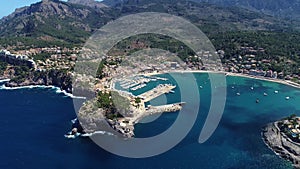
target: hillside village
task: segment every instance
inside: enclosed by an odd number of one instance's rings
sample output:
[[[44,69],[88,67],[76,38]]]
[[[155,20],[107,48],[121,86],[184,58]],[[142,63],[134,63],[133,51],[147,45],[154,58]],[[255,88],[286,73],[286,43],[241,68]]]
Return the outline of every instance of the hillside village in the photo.
[[[300,81],[300,76],[297,74],[287,74],[287,72],[282,71],[278,72],[275,70],[270,69],[276,61],[269,59],[262,59],[258,57],[258,53],[262,53],[266,50],[262,48],[255,49],[254,47],[240,47],[241,55],[235,55],[230,58],[224,58],[225,54],[224,50],[218,50],[217,53],[223,62],[223,69],[216,63],[208,63],[212,54],[208,52],[204,52],[199,56],[191,56],[186,59],[184,64],[177,62],[169,63],[169,65],[153,64],[141,66],[139,67],[144,67],[144,70],[138,70],[144,72],[163,71],[166,69],[199,70],[206,70],[221,71],[244,74],[252,76],[256,76],[270,78],[287,80],[299,83]],[[38,72],[50,70],[52,69],[72,71],[74,69],[77,58],[81,51],[80,47],[71,49],[59,47],[53,47],[51,48],[33,48],[26,50],[15,51],[11,52],[4,49],[0,51],[0,61],[16,66],[27,66],[34,71],[38,71]],[[118,69],[122,56],[117,57],[107,56],[106,61],[107,64],[103,67],[103,71],[106,72],[105,76],[109,76],[111,75],[106,73],[124,73],[124,70],[120,70]],[[202,65],[203,62],[207,65]],[[159,58],[164,56],[158,56]]]

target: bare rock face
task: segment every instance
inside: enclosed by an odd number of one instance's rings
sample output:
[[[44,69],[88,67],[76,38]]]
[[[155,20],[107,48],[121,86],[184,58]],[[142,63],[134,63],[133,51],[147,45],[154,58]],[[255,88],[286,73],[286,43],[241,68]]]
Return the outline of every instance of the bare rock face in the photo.
[[[69,0],[68,2],[75,4],[78,4],[88,6],[94,8],[103,8],[108,6],[98,1],[92,0]]]
[[[270,149],[271,149],[278,155],[283,158],[288,160],[292,162],[293,166],[298,169],[300,169],[300,146],[291,141],[285,134],[280,132],[279,128],[277,127],[277,123],[272,123],[274,124],[269,124],[263,129],[262,134],[264,142],[268,145]]]

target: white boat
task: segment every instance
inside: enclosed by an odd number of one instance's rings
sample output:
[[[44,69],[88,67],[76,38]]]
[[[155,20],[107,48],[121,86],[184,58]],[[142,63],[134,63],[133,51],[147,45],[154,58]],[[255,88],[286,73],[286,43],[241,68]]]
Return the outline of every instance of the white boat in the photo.
[[[143,83],[144,84],[141,84],[130,89],[133,91],[146,87],[147,85]]]
[[[252,87],[249,89],[254,90],[254,87]]]
[[[287,96],[286,99],[287,100],[289,100],[291,98]]]
[[[265,93],[264,92],[264,96],[267,96],[269,94]]]
[[[242,94],[238,93],[236,94],[239,96]]]
[[[276,90],[276,91],[273,92],[276,94],[278,94],[280,92]]]

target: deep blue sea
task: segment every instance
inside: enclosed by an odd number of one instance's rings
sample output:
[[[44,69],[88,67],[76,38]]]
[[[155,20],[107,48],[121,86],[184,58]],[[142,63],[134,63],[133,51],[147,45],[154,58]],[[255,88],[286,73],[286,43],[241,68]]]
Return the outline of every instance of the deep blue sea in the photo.
[[[1,116],[0,123],[0,169],[64,169],[68,168],[75,169],[128,169],[132,168],[151,169],[194,169],[292,169],[291,164],[275,155],[263,142],[261,138],[261,128],[268,123],[282,118],[292,114],[300,114],[300,90],[292,87],[275,83],[239,77],[227,77],[227,99],[224,113],[221,121],[216,131],[208,141],[202,144],[198,144],[198,138],[210,106],[210,83],[207,74],[195,74],[199,88],[201,99],[201,105],[196,123],[193,128],[184,140],[171,150],[158,156],[141,159],[133,159],[116,156],[100,148],[88,138],[65,139],[64,135],[71,129],[71,120],[76,117],[72,98],[57,93],[55,89],[36,88],[13,90],[0,90],[0,112]],[[156,135],[169,128],[177,117],[177,113],[166,113],[150,123],[137,124],[135,133],[137,137],[147,137]],[[178,101],[180,91],[176,87],[175,94],[171,93],[153,100],[152,105],[164,102],[170,103]],[[185,74],[172,75],[183,80],[188,86],[189,80],[185,78]],[[135,92],[140,93],[158,84],[154,82],[146,88]],[[176,84],[169,75],[161,75],[170,78],[170,82]],[[257,98],[261,101],[257,105],[256,101]],[[268,96],[262,94],[267,92]],[[288,96],[289,100],[284,99]],[[278,94],[274,93],[276,89]],[[239,97],[236,93],[240,93]]]

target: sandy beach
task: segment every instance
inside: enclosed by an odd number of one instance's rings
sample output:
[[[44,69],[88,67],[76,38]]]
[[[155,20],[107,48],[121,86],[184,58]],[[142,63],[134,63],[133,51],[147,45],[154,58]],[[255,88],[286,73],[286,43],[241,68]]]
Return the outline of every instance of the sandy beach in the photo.
[[[212,73],[223,74],[227,76],[243,77],[248,78],[261,80],[278,83],[294,87],[300,89],[300,84],[298,84],[294,82],[287,80],[271,78],[260,76],[256,76],[245,74],[240,73],[236,73],[221,71],[212,71],[196,70],[192,70],[184,71],[186,70],[178,71],[177,71],[173,70],[175,71],[158,72],[150,73],[146,73],[142,75],[147,76],[152,76],[164,74],[169,73]]]
[[[298,84],[294,82],[286,80],[278,79],[271,78],[259,76],[255,76],[244,74],[223,72],[221,73],[225,73],[229,76],[243,77],[255,79],[267,81],[272,82],[278,83],[294,87],[300,89],[300,84]]]

